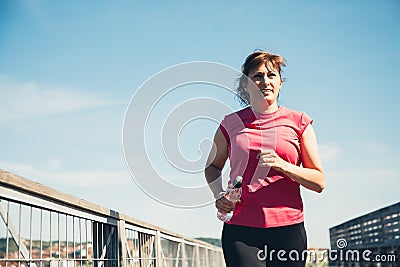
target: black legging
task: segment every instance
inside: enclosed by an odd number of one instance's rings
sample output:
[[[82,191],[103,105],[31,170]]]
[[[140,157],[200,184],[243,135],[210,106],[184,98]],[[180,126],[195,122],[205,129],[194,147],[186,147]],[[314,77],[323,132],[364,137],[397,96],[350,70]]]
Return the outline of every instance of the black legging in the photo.
[[[305,267],[305,258],[307,246],[307,238],[304,223],[300,223],[292,225],[270,228],[258,228],[236,225],[224,224],[222,235],[222,244],[225,260],[227,267],[254,267],[261,266],[276,267],[280,266],[301,267]]]

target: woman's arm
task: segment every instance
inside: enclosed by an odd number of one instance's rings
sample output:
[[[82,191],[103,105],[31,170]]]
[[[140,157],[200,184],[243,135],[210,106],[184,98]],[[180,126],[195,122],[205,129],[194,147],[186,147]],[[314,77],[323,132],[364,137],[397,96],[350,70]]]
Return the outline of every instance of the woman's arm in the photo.
[[[209,186],[215,198],[218,198],[220,192],[223,192],[222,184],[222,180],[221,173],[222,175],[222,170],[228,157],[228,145],[226,140],[219,127],[215,134],[212,148],[209,155],[206,163],[205,172],[205,176]]]
[[[302,167],[291,164],[279,157],[275,151],[271,150],[262,150],[259,154],[259,165],[264,166],[269,166],[293,179],[301,185],[313,191],[320,193],[323,191],[325,183],[324,173],[320,159],[318,149],[317,140],[312,125],[309,125],[305,130],[300,140],[302,163]]]
[[[206,164],[205,171],[205,176],[209,186],[213,194],[216,199],[216,208],[222,212],[227,213],[233,210],[235,206],[232,202],[226,199],[221,192],[224,192],[222,185],[222,170],[228,157],[228,144],[225,138],[220,129],[218,129],[214,137],[214,143],[211,150]]]

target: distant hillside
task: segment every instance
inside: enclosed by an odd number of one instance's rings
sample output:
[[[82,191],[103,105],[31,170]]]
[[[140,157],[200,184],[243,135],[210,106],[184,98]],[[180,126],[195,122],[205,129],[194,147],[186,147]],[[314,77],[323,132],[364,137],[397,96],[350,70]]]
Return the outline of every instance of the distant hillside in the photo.
[[[8,243],[8,251],[11,252],[17,252],[18,250],[18,248],[13,238],[8,238],[9,242]],[[0,253],[3,252],[5,253],[7,244],[7,239],[5,238],[0,238]]]
[[[195,238],[195,239],[203,241],[211,244],[217,246],[222,247],[221,242],[221,240],[220,239],[212,238],[198,237],[200,238]]]

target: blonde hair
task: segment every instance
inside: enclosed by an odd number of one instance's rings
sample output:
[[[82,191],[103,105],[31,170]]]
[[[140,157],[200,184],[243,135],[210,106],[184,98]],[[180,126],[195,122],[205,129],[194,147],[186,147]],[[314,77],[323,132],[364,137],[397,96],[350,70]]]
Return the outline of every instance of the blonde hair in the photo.
[[[271,66],[276,70],[279,71],[280,76],[282,77],[281,72],[282,67],[286,67],[286,60],[282,56],[270,53],[263,51],[256,51],[248,56],[242,66],[242,74],[238,81],[239,81],[237,89],[237,96],[241,104],[246,106],[250,104],[250,97],[248,92],[246,91],[245,86],[249,80],[248,75],[252,69],[258,66],[263,63],[268,67]]]

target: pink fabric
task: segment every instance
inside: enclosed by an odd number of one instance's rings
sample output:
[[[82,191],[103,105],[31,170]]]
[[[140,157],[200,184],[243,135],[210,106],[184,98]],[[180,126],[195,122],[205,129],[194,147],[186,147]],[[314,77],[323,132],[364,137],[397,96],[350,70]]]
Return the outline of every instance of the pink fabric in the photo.
[[[299,184],[281,173],[269,168],[258,166],[257,155],[260,149],[273,149],[283,159],[293,164],[300,166],[301,160],[300,139],[307,126],[312,123],[312,119],[304,113],[296,111],[280,106],[277,111],[271,114],[263,114],[255,112],[249,107],[226,116],[220,124],[220,128],[229,144],[228,150],[231,170],[230,175],[230,182],[237,176],[243,176],[244,181],[241,202],[236,205],[233,218],[229,223],[248,226],[265,228],[289,225],[304,222],[303,206]]]

